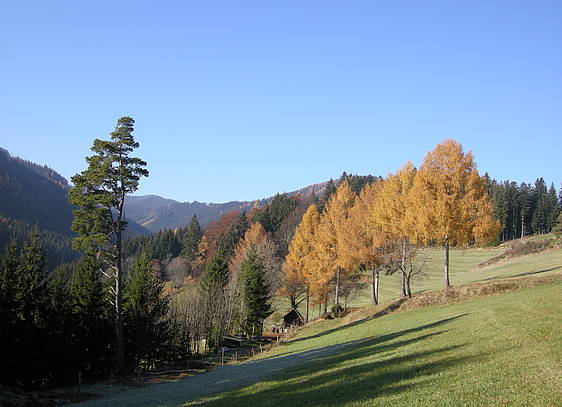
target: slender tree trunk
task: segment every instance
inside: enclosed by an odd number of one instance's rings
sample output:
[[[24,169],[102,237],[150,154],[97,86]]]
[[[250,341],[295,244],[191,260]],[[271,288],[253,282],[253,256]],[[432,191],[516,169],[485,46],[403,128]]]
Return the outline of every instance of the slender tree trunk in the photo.
[[[375,291],[375,273],[374,269],[375,268],[371,269],[370,283],[371,295],[371,304],[373,305],[377,305],[377,303]]]
[[[309,288],[307,285],[306,294],[306,307],[305,322],[308,323],[309,319],[309,299],[310,301],[309,292]]]
[[[407,275],[406,278],[406,285],[407,295],[410,299],[412,297],[411,286],[411,275]]]
[[[338,305],[339,305],[339,289],[340,271],[340,267],[337,267],[336,270],[336,278],[335,297],[335,304]]]
[[[401,299],[406,297],[405,282],[405,272],[404,272],[406,265],[406,246],[407,242],[406,237],[403,237],[402,243],[401,262],[401,290],[400,295]]]
[[[444,279],[445,285],[445,291],[447,291],[451,287],[449,277],[449,248],[448,235],[446,235],[445,238],[444,249],[445,247],[445,265],[444,269],[445,273]]]
[[[115,311],[116,313],[115,318],[117,361],[118,373],[123,373],[124,367],[124,344],[123,321],[121,298],[122,296],[122,271],[121,234],[119,229],[116,237],[117,253],[115,283]],[[118,228],[120,228],[120,222],[118,222]]]
[[[328,297],[327,294],[325,299],[324,306],[324,313],[327,313],[328,301]]]
[[[123,320],[121,299],[122,299],[122,234],[122,224],[125,194],[122,184],[121,186],[120,199],[116,222],[116,266],[115,289],[116,333],[117,362],[118,372],[123,373],[125,365],[124,342]]]
[[[380,274],[379,270],[376,270],[375,273],[375,297],[378,305],[378,303],[380,298],[379,295],[380,278]]]

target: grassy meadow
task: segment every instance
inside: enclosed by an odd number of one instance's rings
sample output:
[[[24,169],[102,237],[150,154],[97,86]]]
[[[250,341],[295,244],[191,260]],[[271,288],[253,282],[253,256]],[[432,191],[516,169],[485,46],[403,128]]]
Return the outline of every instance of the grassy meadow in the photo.
[[[443,306],[433,306],[391,314],[375,319],[360,321],[344,326],[333,320],[314,323],[293,340],[268,354],[268,358],[321,348],[328,348],[348,344],[344,349],[323,355],[310,362],[283,372],[276,376],[242,389],[185,405],[226,406],[278,406],[280,401],[290,406],[382,406],[397,405],[420,406],[558,406],[562,404],[561,380],[562,376],[562,280],[539,286]]]
[[[503,253],[507,249],[501,246],[488,248],[450,249],[450,281],[453,286],[463,285],[469,283],[539,274],[549,272],[562,272],[562,248],[548,250],[538,255],[529,255],[500,262],[480,268],[479,265]],[[434,290],[440,290],[443,286],[444,264],[444,251],[437,249],[418,250],[417,261],[424,264],[423,273],[413,277],[411,284],[412,294]],[[391,275],[381,275],[379,290],[380,302],[383,303],[399,297],[400,283],[399,272]],[[370,306],[370,292],[368,286],[365,289],[350,296],[348,307],[361,307]],[[278,316],[289,309],[289,304],[284,298],[277,298],[274,304],[278,311]],[[526,240],[556,239],[553,234],[527,238]],[[311,306],[310,310],[311,320],[318,316],[318,306]],[[301,312],[304,312],[304,302],[300,307]]]

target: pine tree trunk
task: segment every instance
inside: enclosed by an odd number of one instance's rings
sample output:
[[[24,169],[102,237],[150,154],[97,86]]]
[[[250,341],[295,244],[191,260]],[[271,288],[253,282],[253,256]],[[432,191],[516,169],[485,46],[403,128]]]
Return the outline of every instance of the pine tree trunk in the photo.
[[[117,361],[118,373],[123,373],[124,367],[124,343],[123,322],[121,298],[122,296],[122,262],[121,243],[120,222],[118,222],[118,226],[119,230],[116,237],[117,253],[115,283],[115,311],[116,313],[115,318]]]
[[[336,270],[336,278],[335,297],[335,304],[338,305],[339,305],[339,290],[340,272],[340,267],[337,267]]]
[[[378,303],[377,295],[376,290],[376,278],[375,274],[376,274],[375,268],[371,268],[371,278],[370,282],[371,294],[371,301],[372,305],[377,305]]]
[[[445,291],[447,291],[451,287],[449,277],[449,246],[448,237],[446,234],[445,239],[444,247],[445,251],[445,265],[444,269],[445,273],[444,279],[445,285]]]
[[[115,288],[115,300],[116,322],[115,326],[116,330],[117,365],[119,373],[123,373],[125,366],[124,341],[122,305],[121,303],[122,295],[122,226],[123,212],[125,196],[125,192],[121,186],[120,199],[117,216],[115,232],[116,236],[116,265]]]
[[[405,282],[405,272],[404,272],[406,264],[406,243],[407,245],[406,237],[403,237],[402,245],[401,262],[401,291],[400,295],[401,299],[406,297]]]

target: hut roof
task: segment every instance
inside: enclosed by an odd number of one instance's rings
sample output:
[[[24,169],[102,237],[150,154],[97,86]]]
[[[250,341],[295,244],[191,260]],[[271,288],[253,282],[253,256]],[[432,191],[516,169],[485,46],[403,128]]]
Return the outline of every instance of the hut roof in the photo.
[[[289,325],[295,322],[295,321],[299,321],[301,323],[305,322],[303,317],[299,312],[299,311],[294,308],[293,308],[283,316],[283,319],[286,325]]]

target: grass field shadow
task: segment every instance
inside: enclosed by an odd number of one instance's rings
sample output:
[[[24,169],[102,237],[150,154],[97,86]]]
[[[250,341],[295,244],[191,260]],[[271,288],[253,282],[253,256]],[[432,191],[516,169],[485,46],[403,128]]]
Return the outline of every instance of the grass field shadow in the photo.
[[[290,369],[283,373],[280,380],[264,389],[249,394],[239,391],[224,394],[212,400],[201,400],[192,405],[227,406],[276,405],[264,403],[264,399],[271,403],[283,399],[285,405],[297,406],[328,405],[336,406],[382,395],[391,395],[421,384],[447,369],[452,369],[475,356],[455,357],[449,355],[464,345],[440,346],[401,355],[401,349],[410,348],[411,344],[431,343],[432,339],[448,331],[435,329],[467,314],[462,314],[413,328],[353,342],[336,353],[325,352],[295,368]],[[348,390],[351,386],[354,390],[352,395]],[[431,332],[423,333],[426,329]]]

